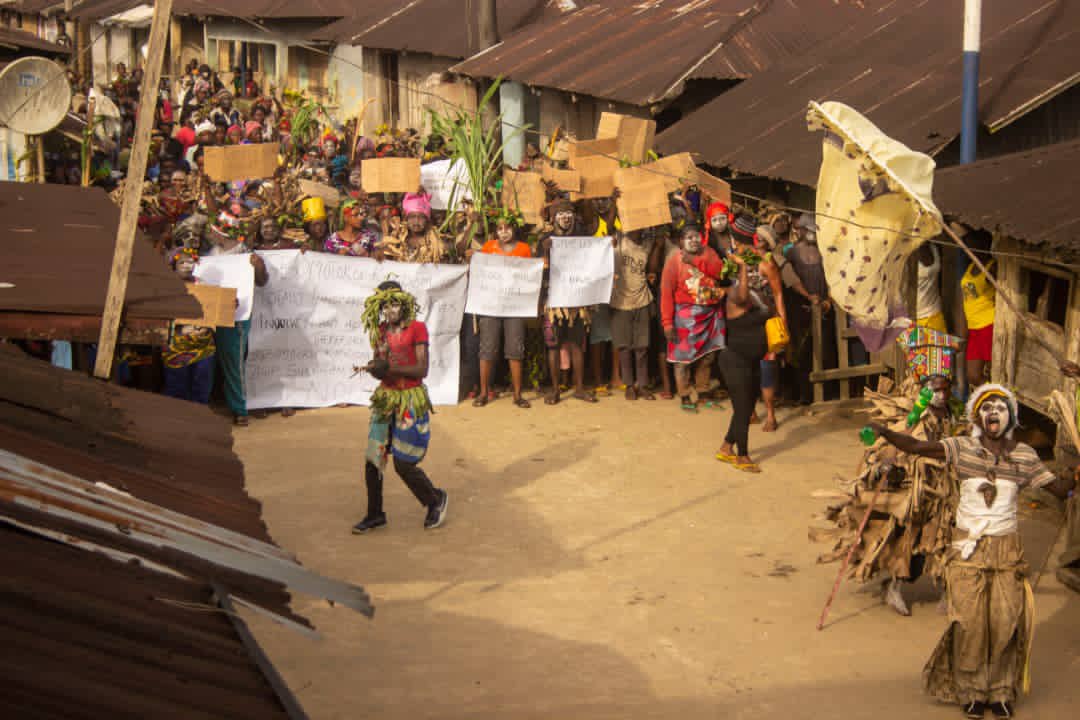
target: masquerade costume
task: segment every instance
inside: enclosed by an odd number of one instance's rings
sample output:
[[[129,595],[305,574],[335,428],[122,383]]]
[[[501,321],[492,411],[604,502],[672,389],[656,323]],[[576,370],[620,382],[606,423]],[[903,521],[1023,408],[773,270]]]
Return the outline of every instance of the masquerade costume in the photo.
[[[1017,424],[1017,402],[1012,393],[1001,385],[985,384],[973,391],[966,408],[973,435],[942,439],[947,462],[956,469],[961,484],[952,543],[945,568],[949,625],[923,671],[925,691],[939,699],[951,702],[1013,703],[1021,689],[1028,690],[1030,647],[1034,608],[1032,589],[1024,577],[1027,569],[1016,524],[1018,491],[1026,487],[1043,487],[1055,480],[1031,447],[1020,442],[1004,455],[994,456],[979,439],[984,432],[976,422],[983,404],[997,397],[1005,402],[1009,412],[1004,435],[1008,438]]]
[[[353,530],[359,534],[386,524],[382,503],[383,475],[388,459],[392,456],[395,469],[420,503],[429,509],[425,527],[435,527],[442,522],[446,506],[446,493],[434,487],[426,473],[417,466],[426,454],[430,439],[430,423],[431,405],[427,389],[420,378],[397,375],[389,370],[382,374],[381,383],[371,397],[371,415],[365,462],[365,479],[368,497],[367,515]],[[387,281],[365,302],[362,320],[371,342],[376,361],[386,361],[391,366],[413,366],[417,360],[417,346],[428,346],[428,332],[424,323],[416,319],[418,308],[414,297],[403,291],[397,283]],[[402,309],[401,321],[394,329],[384,320],[383,313],[389,303],[399,303]]]
[[[207,404],[213,385],[216,346],[212,328],[174,324],[170,326],[169,340],[162,352],[164,383],[163,394],[174,398]],[[193,248],[181,247],[174,252],[169,263],[174,269],[178,261],[185,257],[198,261],[198,254]]]

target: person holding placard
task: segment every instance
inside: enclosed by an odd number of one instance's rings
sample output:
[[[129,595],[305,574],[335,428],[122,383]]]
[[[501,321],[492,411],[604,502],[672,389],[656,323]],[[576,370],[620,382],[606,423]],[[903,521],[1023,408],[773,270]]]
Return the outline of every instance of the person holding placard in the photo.
[[[649,285],[651,277],[654,281],[660,260],[661,245],[639,230],[628,232],[617,232],[615,239],[615,271],[611,305],[612,309],[612,333],[614,345],[619,357],[622,378],[626,384],[626,400],[635,400],[640,397],[647,400],[655,400],[655,396],[648,390],[648,354],[653,295]]]
[[[557,308],[547,306],[545,294],[544,301],[543,328],[552,385],[551,391],[544,399],[545,404],[554,405],[560,401],[560,370],[571,370],[574,386],[573,397],[589,403],[597,402],[595,394],[586,390],[584,383],[585,346],[591,314],[591,307]],[[565,198],[559,198],[545,209],[551,219],[551,233],[544,237],[538,247],[545,261],[545,267],[550,268],[551,237],[568,237],[576,234],[578,223],[573,204]]]
[[[501,317],[479,316],[480,352],[480,392],[472,404],[477,407],[484,407],[492,397],[490,385],[495,363],[502,340],[504,357],[509,361],[515,406],[526,409],[532,406],[522,395],[523,362],[525,351],[525,323],[522,317]],[[487,254],[531,258],[532,252],[528,245],[518,239],[518,229],[522,219],[518,216],[504,209],[496,221],[494,237],[483,245],[481,252]]]
[[[163,393],[170,397],[204,404],[208,403],[213,384],[215,357],[215,342],[212,328],[172,323],[169,340],[162,352],[164,383]],[[193,272],[199,258],[197,249],[182,247],[174,251],[170,259],[170,266],[184,282],[193,282]]]
[[[389,236],[384,236],[378,248],[379,259],[413,263],[440,263],[447,259],[448,251],[438,231],[431,223],[431,209],[430,196],[423,192],[406,194],[401,205],[405,223]]]

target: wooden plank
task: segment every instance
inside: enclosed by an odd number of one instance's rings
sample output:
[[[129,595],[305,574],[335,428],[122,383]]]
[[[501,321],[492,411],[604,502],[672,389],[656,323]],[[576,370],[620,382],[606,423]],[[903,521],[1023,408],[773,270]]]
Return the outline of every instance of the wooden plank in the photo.
[[[815,398],[818,389],[824,382],[876,375],[885,373],[889,368],[884,364],[870,364],[845,368],[822,370],[815,370],[810,375],[811,381],[815,383]]]
[[[416,192],[420,187],[420,160],[416,158],[378,158],[361,161],[362,184],[365,192]]]
[[[822,328],[822,314],[820,304],[813,304],[812,309],[812,350],[813,354],[811,380],[814,384],[813,391],[815,404],[822,402],[824,398],[824,389],[820,381],[815,381],[814,376],[823,372],[822,351],[823,347]]]
[[[176,318],[177,324],[196,325],[207,327],[231,327],[235,326],[236,298],[236,289],[190,283],[186,283],[187,291],[199,301],[203,311],[201,316],[196,318]]]
[[[838,350],[838,369],[850,369],[849,350],[848,340],[844,336],[845,331],[848,329],[847,314],[838,308],[835,314],[836,330]],[[843,380],[840,384],[840,399],[845,400],[850,399],[850,384]]]
[[[256,143],[252,144],[214,147],[206,147],[204,153],[204,166],[206,174],[210,179],[220,182],[229,182],[268,178],[273,176],[278,167],[278,145],[274,143]]]
[[[131,263],[143,188],[141,182],[124,183],[116,245],[105,304],[94,373],[97,378],[107,379],[111,375]],[[128,177],[144,178],[147,167],[151,132],[153,124],[173,0],[160,0],[155,3],[135,125],[135,135],[129,162]]]
[[[94,315],[77,315],[19,312],[0,312],[0,337],[27,340],[65,340],[70,342],[87,343],[97,342],[101,333],[102,317]],[[124,319],[119,329],[119,342],[126,344],[143,345],[162,345],[167,342],[170,323],[166,320],[134,319]]]

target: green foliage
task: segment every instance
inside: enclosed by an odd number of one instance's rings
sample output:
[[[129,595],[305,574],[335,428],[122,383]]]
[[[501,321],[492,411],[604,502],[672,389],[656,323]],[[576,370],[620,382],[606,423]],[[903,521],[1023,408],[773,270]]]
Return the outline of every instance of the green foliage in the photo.
[[[441,136],[446,140],[452,162],[462,162],[468,174],[467,186],[463,187],[464,183],[457,184],[451,191],[447,224],[453,215],[466,188],[472,197],[475,208],[482,217],[488,217],[500,205],[497,186],[501,178],[501,158],[506,143],[528,127],[518,128],[507,137],[500,140],[502,121],[502,114],[496,116],[491,124],[485,123],[484,117],[501,83],[501,78],[497,78],[479,102],[475,111],[467,112],[460,108],[452,107],[443,112],[430,110],[432,133]]]

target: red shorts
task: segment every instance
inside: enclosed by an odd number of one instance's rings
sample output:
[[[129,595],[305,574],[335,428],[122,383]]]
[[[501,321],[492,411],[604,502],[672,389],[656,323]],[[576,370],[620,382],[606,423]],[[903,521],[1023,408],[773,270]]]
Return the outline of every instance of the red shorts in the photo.
[[[968,331],[968,337],[966,349],[966,359],[971,360],[980,360],[988,362],[992,360],[993,331],[994,325],[990,324],[982,328]]]

